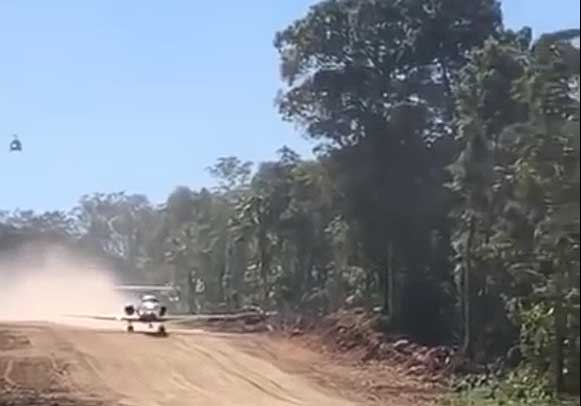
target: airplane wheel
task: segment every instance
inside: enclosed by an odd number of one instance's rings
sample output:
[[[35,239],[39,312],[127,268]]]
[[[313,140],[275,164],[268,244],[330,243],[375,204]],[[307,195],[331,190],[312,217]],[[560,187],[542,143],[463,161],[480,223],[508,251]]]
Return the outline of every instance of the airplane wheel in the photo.
[[[158,329],[158,333],[161,335],[165,335],[166,333],[166,331],[165,326],[159,326]]]
[[[127,328],[127,332],[129,333],[133,333],[134,331],[134,327],[132,326],[128,326]]]

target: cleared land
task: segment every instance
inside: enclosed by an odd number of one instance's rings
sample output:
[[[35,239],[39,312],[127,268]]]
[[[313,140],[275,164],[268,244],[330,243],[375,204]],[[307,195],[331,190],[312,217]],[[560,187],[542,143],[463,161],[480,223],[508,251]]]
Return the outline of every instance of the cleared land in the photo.
[[[221,334],[188,330],[173,331],[168,337],[162,338],[144,334],[128,334],[121,331],[119,324],[92,326],[77,326],[42,323],[0,323],[0,406],[70,405],[89,406],[121,405],[130,406],[297,406],[353,406],[373,403],[392,406],[421,405],[425,402],[414,403],[412,398],[393,393],[389,399],[371,399],[369,393],[359,393],[352,379],[360,379],[350,367],[335,365],[313,352],[284,341],[260,335],[240,334]]]

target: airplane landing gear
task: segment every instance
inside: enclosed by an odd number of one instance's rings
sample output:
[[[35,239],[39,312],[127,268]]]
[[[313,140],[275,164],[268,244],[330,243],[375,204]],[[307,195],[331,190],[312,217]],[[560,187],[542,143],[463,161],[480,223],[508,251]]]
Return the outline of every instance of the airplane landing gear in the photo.
[[[158,334],[162,335],[166,335],[166,331],[165,326],[161,325],[159,326],[158,327]]]
[[[134,327],[132,325],[128,325],[126,330],[127,330],[128,333],[133,333],[134,331]]]

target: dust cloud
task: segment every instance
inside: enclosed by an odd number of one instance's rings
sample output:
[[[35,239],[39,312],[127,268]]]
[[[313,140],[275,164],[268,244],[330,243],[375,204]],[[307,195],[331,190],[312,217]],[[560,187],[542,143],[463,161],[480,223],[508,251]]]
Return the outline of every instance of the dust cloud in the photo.
[[[0,258],[0,320],[17,321],[41,321],[54,322],[73,321],[68,315],[76,314],[85,315],[96,314],[117,315],[128,299],[114,289],[116,283],[113,273],[94,261],[81,257],[66,249],[58,246],[36,245],[20,249],[17,254],[8,259]]]

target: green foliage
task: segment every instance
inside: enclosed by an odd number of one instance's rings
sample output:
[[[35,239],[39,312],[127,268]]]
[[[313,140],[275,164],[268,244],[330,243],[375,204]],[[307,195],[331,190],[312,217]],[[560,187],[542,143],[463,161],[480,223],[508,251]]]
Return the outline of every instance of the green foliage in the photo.
[[[72,212],[38,214],[26,211],[0,214],[9,231],[29,229],[61,235],[97,253],[114,259],[125,277],[177,283],[187,299],[184,311],[207,311],[258,304],[292,315],[299,313],[316,317],[345,306],[383,307],[392,329],[428,343],[445,343],[462,347],[465,355],[480,363],[503,360],[511,372],[466,379],[457,386],[463,390],[457,405],[547,405],[564,392],[579,392],[579,306],[580,302],[579,49],[571,44],[579,29],[541,35],[533,44],[530,28],[515,32],[503,30],[499,2],[492,0],[326,0],[314,5],[305,16],[275,35],[274,44],[280,55],[283,86],[277,102],[281,117],[301,126],[307,137],[317,142],[317,159],[305,160],[287,147],[280,149],[278,159],[254,166],[235,157],[222,157],[208,170],[218,185],[208,191],[177,187],[159,208],[142,196],[119,193],[87,195]]]
[[[550,356],[550,350],[555,346],[555,340],[553,326],[554,307],[547,303],[538,303],[530,307],[521,306],[517,313],[518,323],[521,327],[520,343],[520,347],[524,357],[540,371],[548,371]]]
[[[226,193],[230,192],[247,184],[251,174],[253,164],[250,162],[242,162],[236,157],[224,157],[218,159],[217,163],[212,167],[208,168],[208,172],[219,182],[219,190]]]
[[[539,376],[538,371],[529,367],[523,367],[504,375],[495,377],[483,376],[475,376],[465,377],[453,384],[457,394],[441,401],[441,406],[572,406],[576,404],[574,399],[567,400],[566,398],[558,399],[553,394],[550,381],[543,376]]]
[[[428,341],[443,339],[427,326],[449,322],[451,300],[439,287],[450,283],[450,274],[446,271],[448,250],[430,251],[432,235],[448,238],[450,225],[444,220],[448,193],[443,189],[444,167],[452,157],[452,148],[445,148],[452,127],[445,119],[452,115],[453,106],[451,90],[466,59],[466,51],[480,44],[501,25],[497,1],[469,1],[435,1],[428,5],[419,1],[324,1],[314,6],[309,13],[276,36],[275,45],[282,56],[281,73],[287,87],[280,95],[279,106],[282,116],[305,127],[307,135],[327,145],[324,157],[337,184],[338,206],[346,222],[352,227],[370,272],[368,285],[383,290],[384,310],[402,322],[402,328]],[[399,314],[401,309],[415,309],[413,314]],[[426,297],[434,301],[427,305],[424,301]]]
[[[559,34],[542,36],[533,47],[524,46],[527,41],[518,41],[519,35],[509,35],[510,42],[488,41],[482,49],[475,51],[471,64],[464,70],[463,81],[458,91],[459,136],[465,147],[456,164],[451,167],[453,176],[452,190],[459,196],[464,220],[457,223],[457,250],[463,257],[463,284],[469,278],[471,285],[462,298],[465,308],[465,348],[471,345],[473,337],[482,333],[471,319],[482,313],[482,291],[488,297],[492,292],[506,303],[513,321],[520,328],[519,347],[527,368],[508,379],[514,391],[504,390],[509,399],[516,393],[526,392],[529,399],[544,399],[532,389],[542,380],[558,394],[567,389],[576,391],[571,384],[579,378],[578,344],[579,238],[579,131],[579,102],[570,85],[578,80],[579,70],[570,55],[580,52],[568,43],[561,42],[561,38],[570,38],[571,31]]]

